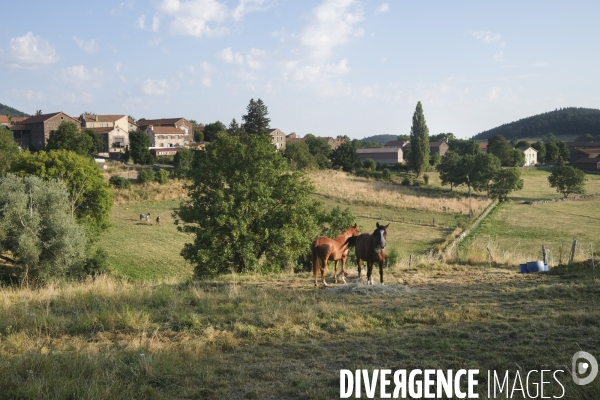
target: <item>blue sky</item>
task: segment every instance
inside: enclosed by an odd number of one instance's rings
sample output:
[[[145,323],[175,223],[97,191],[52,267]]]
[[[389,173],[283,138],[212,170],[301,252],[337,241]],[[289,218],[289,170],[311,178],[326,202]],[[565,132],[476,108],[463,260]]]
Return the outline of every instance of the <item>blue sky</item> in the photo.
[[[429,1],[425,2],[337,0],[185,0],[73,1],[45,2],[23,0],[4,4],[0,36],[0,102],[28,113],[63,111],[75,116],[87,111],[103,114],[128,114],[138,118],[186,117],[205,124],[219,120],[228,125],[233,117],[240,121],[250,98],[261,98],[268,107],[272,126],[289,133],[360,138],[377,134],[408,134],[417,100],[422,102],[430,133],[451,132],[460,137],[469,137],[495,126],[561,107],[600,108],[600,54],[598,50],[600,1]]]

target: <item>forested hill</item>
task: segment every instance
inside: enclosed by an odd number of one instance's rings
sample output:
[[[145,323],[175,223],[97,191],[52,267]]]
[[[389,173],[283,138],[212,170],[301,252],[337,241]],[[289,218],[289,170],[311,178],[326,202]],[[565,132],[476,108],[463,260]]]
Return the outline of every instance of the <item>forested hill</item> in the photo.
[[[25,117],[29,116],[29,115],[13,108],[2,104],[0,102],[0,115],[6,115],[16,117]]]
[[[495,135],[499,134],[510,140],[514,137],[518,139],[525,138],[541,137],[549,133],[556,135],[583,135],[587,134],[596,135],[600,135],[600,110],[596,109],[580,108],[564,108],[526,118],[497,127],[477,134],[473,138],[477,140],[481,140],[488,139]]]
[[[362,142],[375,142],[383,144],[386,144],[388,141],[397,140],[397,135],[394,135],[385,134],[381,135],[376,135],[368,137],[361,139]]]

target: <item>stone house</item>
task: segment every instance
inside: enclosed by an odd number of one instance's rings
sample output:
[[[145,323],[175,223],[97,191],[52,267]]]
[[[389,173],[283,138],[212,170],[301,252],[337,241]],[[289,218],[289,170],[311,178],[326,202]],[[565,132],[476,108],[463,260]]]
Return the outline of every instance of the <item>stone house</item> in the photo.
[[[127,115],[108,115],[82,114],[79,119],[83,127],[95,130],[101,137],[104,143],[104,148],[100,155],[112,158],[119,159],[121,155],[129,145],[129,131],[138,129],[137,127]]]
[[[522,146],[517,149],[524,153],[525,158],[525,162],[524,166],[535,166],[537,163],[537,150],[530,146]]]
[[[449,148],[449,145],[445,142],[429,142],[430,151],[430,155],[439,154],[443,157]],[[393,148],[410,149],[411,147],[410,141],[406,140],[398,140],[396,141],[390,141],[385,144],[384,148]]]
[[[189,142],[193,141],[193,126],[191,122],[184,118],[162,118],[164,119],[144,120],[138,120],[137,124],[140,130],[145,131],[151,126],[155,127],[174,127],[179,129],[184,132],[183,141],[181,145],[183,146],[183,142]]]
[[[150,137],[151,147],[164,148],[183,147],[185,142],[185,131],[177,127],[171,126],[156,126],[150,125],[145,129],[145,133]]]
[[[392,165],[403,162],[403,152],[402,148],[398,147],[385,147],[381,148],[369,148],[357,149],[356,152],[361,162],[363,162],[367,159],[371,159],[378,163]]]
[[[268,129],[267,131],[268,133],[271,137],[271,142],[275,147],[278,151],[285,149],[286,145],[286,136],[281,130],[277,128],[272,128],[274,129]]]
[[[62,122],[73,122],[79,129],[81,126],[80,121],[62,112],[55,112],[57,113],[44,114],[32,116],[24,120],[19,124],[13,125],[10,129],[16,142],[24,149],[28,148],[32,150],[43,150],[48,142],[50,132],[56,130]]]

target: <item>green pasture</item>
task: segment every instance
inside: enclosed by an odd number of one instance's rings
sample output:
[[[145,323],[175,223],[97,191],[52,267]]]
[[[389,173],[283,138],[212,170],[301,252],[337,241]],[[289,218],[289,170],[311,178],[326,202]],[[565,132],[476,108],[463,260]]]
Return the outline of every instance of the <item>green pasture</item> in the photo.
[[[555,265],[561,262],[566,262],[573,238],[579,242],[575,257],[581,260],[591,258],[592,251],[600,252],[600,197],[596,197],[555,202],[528,204],[524,202],[535,200],[559,199],[564,197],[546,184],[549,172],[537,170],[524,172],[525,186],[523,190],[510,195],[508,202],[499,205],[494,212],[490,214],[470,240],[471,247],[485,248],[491,246],[497,248],[499,252],[512,253],[514,262],[520,259],[524,262],[530,258],[535,259],[540,258],[542,245],[551,250],[551,263]],[[600,193],[600,175],[587,175],[586,193]]]
[[[173,222],[172,213],[180,204],[176,201],[163,201],[159,202],[146,202],[119,204],[114,205],[110,217],[111,226],[108,231],[103,234],[98,245],[107,251],[112,271],[121,276],[130,278],[139,279],[182,278],[191,276],[194,267],[184,261],[180,254],[183,244],[191,240],[188,235],[178,232]],[[150,212],[150,222],[140,221],[139,214]],[[157,216],[161,216],[161,222],[159,226],[154,223]]]

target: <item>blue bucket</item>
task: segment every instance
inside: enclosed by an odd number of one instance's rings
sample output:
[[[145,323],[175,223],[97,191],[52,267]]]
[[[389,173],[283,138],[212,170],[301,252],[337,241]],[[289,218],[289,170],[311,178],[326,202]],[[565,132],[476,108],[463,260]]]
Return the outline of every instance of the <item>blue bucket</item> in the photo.
[[[544,264],[543,261],[533,261],[531,262],[527,262],[527,271],[531,273],[540,272],[544,272],[545,270]]]
[[[520,272],[522,273],[526,273],[528,272],[527,267],[527,263],[523,264],[520,264]]]
[[[544,264],[544,272],[548,272],[548,264]]]

